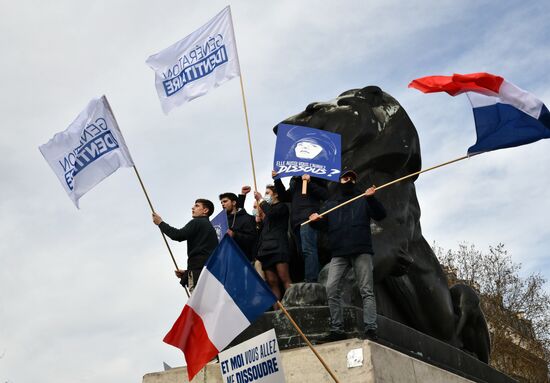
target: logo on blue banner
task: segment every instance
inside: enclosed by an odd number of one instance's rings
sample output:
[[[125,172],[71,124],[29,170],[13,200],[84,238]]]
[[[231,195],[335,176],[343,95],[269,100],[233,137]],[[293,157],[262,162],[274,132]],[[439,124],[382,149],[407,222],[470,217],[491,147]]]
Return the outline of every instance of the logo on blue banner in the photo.
[[[315,177],[322,178],[333,181],[338,181],[341,170],[341,136],[338,134],[308,127],[284,124],[279,124],[277,132],[277,138],[275,150],[274,165],[274,170],[278,173],[277,177],[300,176],[306,174]]]
[[[218,240],[219,243],[229,229],[229,228],[227,216],[227,212],[224,208],[220,213],[215,216],[211,221],[211,223],[214,228],[215,229]]]

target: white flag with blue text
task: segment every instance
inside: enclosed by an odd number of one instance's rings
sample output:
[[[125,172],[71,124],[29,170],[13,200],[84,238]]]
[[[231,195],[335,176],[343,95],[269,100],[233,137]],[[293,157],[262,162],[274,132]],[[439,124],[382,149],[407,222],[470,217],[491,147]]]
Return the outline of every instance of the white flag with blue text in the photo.
[[[163,111],[167,114],[170,110],[204,94],[227,81],[240,75],[240,69],[233,29],[230,6],[228,6],[206,24],[188,36],[160,52],[149,57],[146,62],[155,72],[155,83]]]
[[[63,187],[77,208],[79,207],[79,198],[108,176],[121,167],[130,167],[134,165],[132,159],[106,97],[102,96],[101,98],[90,101],[87,106],[69,126],[65,131],[55,134],[53,138],[39,148],[44,157],[60,181]]]

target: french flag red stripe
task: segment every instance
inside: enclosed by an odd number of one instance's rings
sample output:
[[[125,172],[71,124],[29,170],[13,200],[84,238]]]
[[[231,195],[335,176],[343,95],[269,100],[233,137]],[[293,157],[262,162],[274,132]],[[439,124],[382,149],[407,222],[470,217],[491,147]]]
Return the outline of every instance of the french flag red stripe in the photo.
[[[496,96],[499,92],[504,79],[499,76],[481,72],[482,73],[462,74],[455,74],[451,76],[429,76],[413,80],[408,87],[418,89],[424,93],[445,92],[452,96],[471,91],[484,94],[491,96]]]
[[[174,324],[172,328],[164,338],[164,342],[180,349],[184,352],[188,368],[188,375],[190,379],[198,373],[202,367],[215,357],[219,352],[210,340],[201,317],[189,306],[185,305],[184,309]]]

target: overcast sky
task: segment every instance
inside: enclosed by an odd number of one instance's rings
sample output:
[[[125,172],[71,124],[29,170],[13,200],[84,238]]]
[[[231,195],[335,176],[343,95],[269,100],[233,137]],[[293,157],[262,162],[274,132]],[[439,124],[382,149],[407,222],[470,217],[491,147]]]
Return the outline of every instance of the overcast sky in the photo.
[[[221,10],[228,3],[164,0],[141,2],[124,0],[96,1],[0,1],[1,101],[2,128],[0,174],[0,383],[51,382],[139,382],[145,373],[162,370],[163,360],[174,367],[182,364],[182,352],[161,342],[184,305],[185,298],[158,230],[151,222],[150,211],[133,170],[122,168],[80,199],[81,210],[75,208],[37,148],[68,126],[91,99],[106,94],[154,205],[167,222],[180,228],[191,218],[190,207],[197,196],[217,201],[218,192],[235,191],[252,181],[238,78],[164,116],[154,87],[154,75],[144,59],[194,31]],[[406,87],[412,79],[428,75],[486,71],[500,75],[550,104],[549,1],[342,1],[242,1],[231,4],[249,112],[259,186],[269,182],[275,138],[270,129],[284,118],[302,110],[310,102],[331,99],[347,89],[376,84],[396,98],[407,111],[419,133],[425,168],[463,155],[475,139],[472,112],[466,96],[426,95]],[[416,183],[422,214],[421,223],[425,238],[445,248],[455,248],[463,240],[483,249],[503,241],[515,261],[521,262],[525,273],[538,272],[550,279],[549,187],[550,141],[541,141],[531,145],[488,153],[421,176]],[[186,265],[186,245],[172,244],[179,265]]]

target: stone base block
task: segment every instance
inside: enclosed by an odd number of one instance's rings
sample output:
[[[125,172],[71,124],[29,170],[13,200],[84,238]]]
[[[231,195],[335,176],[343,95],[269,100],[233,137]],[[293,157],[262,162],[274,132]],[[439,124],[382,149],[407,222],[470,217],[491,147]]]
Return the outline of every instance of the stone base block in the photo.
[[[369,341],[362,341],[358,339],[345,340],[316,346],[316,349],[333,371],[340,382],[359,382],[363,383],[386,382],[417,383],[432,382],[464,383],[472,381],[377,343]],[[333,380],[309,348],[305,347],[281,351],[286,383],[323,382],[333,382]],[[188,382],[186,367],[179,367],[167,371],[147,374],[143,377],[143,383],[179,383]],[[192,382],[223,383],[218,363],[213,363],[208,365],[194,378]],[[358,349],[362,350],[363,361],[357,367],[348,367],[348,352]]]

